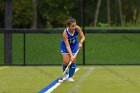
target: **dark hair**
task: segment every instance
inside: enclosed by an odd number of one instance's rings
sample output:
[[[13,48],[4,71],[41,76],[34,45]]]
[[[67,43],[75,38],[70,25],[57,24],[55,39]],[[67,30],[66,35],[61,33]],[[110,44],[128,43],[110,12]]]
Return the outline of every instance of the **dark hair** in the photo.
[[[66,25],[69,26],[73,23],[77,21],[73,18],[71,17],[69,17],[69,19],[67,21]]]

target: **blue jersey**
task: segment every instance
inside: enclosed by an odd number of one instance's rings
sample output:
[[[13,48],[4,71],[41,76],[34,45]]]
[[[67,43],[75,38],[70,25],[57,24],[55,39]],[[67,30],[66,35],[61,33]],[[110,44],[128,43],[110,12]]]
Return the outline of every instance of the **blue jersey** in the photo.
[[[78,41],[77,37],[78,33],[76,29],[75,28],[73,34],[70,34],[70,31],[69,33],[68,28],[66,28],[66,32],[68,37],[68,41],[70,45],[70,47],[72,51],[72,53],[76,53],[76,52],[78,49]],[[67,48],[66,50],[66,46],[63,38],[61,41],[60,49],[61,47],[61,53],[68,53]]]

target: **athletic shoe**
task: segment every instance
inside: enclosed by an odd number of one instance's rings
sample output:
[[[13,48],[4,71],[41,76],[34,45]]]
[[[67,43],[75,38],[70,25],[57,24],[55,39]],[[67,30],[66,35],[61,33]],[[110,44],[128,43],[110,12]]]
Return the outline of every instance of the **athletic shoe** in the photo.
[[[74,82],[74,80],[71,76],[69,79],[68,77],[68,82]]]

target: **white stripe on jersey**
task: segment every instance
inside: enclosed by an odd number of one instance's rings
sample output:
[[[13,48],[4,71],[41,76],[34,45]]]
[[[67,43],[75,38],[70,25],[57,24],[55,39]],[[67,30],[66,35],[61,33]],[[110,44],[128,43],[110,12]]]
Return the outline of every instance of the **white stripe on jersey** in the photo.
[[[74,28],[74,32],[71,34],[68,29],[67,27],[66,31],[72,36],[74,35],[75,31],[75,30]]]

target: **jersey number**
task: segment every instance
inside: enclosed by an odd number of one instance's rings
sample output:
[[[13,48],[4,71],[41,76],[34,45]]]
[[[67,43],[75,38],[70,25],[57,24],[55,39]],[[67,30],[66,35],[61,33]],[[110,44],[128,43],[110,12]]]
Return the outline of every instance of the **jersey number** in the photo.
[[[69,42],[70,44],[75,43],[75,39],[73,38],[68,40],[70,41]]]

